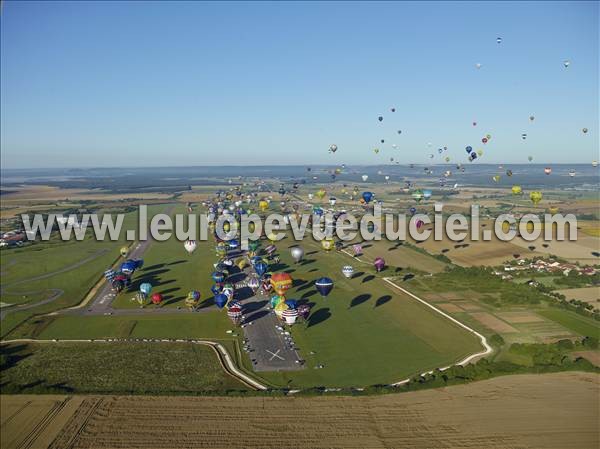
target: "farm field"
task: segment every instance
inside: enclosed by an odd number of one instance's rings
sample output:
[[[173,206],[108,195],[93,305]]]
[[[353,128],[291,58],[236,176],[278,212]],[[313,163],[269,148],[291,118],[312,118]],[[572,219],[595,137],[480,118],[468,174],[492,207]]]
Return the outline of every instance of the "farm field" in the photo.
[[[599,445],[597,426],[599,418],[597,396],[600,380],[598,374],[572,372],[552,374],[507,376],[466,385],[433,390],[365,397],[322,397],[248,398],[101,396],[4,396],[1,405],[2,448],[19,448],[27,441],[39,448],[90,448],[143,447],[147,449],[173,447],[281,448],[283,442],[289,448],[430,448],[433,441],[437,447],[484,447],[492,449],[525,448],[591,448]],[[243,416],[232,426],[231,416]]]
[[[163,394],[182,392],[203,392],[235,390],[244,390],[248,388],[223,370],[212,348],[197,344],[168,342],[162,343],[128,343],[124,342],[102,343],[79,343],[63,342],[58,344],[52,343],[21,343],[2,345],[1,353],[7,362],[2,368],[0,379],[4,392],[30,393],[51,391],[57,393]]]
[[[593,305],[597,307],[600,300],[600,286],[595,286],[593,287],[588,287],[556,290],[558,294],[559,293],[565,295],[568,300],[574,299],[586,302]]]

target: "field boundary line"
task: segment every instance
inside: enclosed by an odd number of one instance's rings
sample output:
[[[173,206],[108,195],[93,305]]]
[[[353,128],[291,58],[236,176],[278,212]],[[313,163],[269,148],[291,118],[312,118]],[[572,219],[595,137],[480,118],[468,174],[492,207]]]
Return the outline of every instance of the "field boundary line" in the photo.
[[[221,365],[225,372],[238,380],[244,384],[256,390],[266,391],[269,388],[238,369],[231,356],[223,345],[214,341],[208,340],[194,340],[190,341],[180,340],[171,340],[167,341],[148,339],[113,339],[109,340],[105,339],[54,339],[50,340],[46,339],[32,339],[24,338],[20,339],[4,340],[0,341],[0,345],[15,343],[61,343],[65,342],[69,343],[109,343],[113,342],[126,343],[185,343],[198,344],[208,346],[214,350]]]
[[[477,336],[484,348],[484,350],[470,355],[454,364],[445,367],[439,368],[441,371],[449,369],[450,367],[458,365],[463,366],[476,358],[488,355],[492,353],[493,349],[487,341],[486,337],[480,333],[431,304],[407,290],[394,283],[390,278],[384,277],[382,279],[389,284],[438,313],[469,332]],[[409,382],[410,378],[391,384],[395,386]],[[428,374],[434,371],[430,371],[422,374]]]

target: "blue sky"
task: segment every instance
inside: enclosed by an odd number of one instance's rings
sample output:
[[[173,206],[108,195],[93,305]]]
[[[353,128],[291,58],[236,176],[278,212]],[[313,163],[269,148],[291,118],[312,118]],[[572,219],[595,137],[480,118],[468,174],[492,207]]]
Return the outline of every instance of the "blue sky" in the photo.
[[[32,2],[4,1],[1,19],[1,162],[3,167],[144,166],[226,164],[379,164],[393,158],[403,163],[428,163],[438,147],[447,146],[452,162],[466,162],[465,145],[485,150],[480,162],[503,163],[525,162],[529,154],[538,162],[587,162],[598,158],[599,89],[599,2],[547,2],[322,3]],[[484,146],[479,139],[490,133],[493,139]],[[334,142],[340,149],[333,155],[326,150]],[[568,68],[562,67],[565,59],[572,61]]]

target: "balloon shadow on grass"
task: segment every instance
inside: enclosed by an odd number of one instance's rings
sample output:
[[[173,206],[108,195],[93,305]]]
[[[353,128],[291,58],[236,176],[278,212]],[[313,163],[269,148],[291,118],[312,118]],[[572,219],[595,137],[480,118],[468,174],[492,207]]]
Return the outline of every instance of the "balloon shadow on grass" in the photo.
[[[388,295],[384,295],[377,299],[375,303],[374,308],[381,306],[388,302],[392,299],[392,296]]]
[[[316,311],[310,315],[307,321],[307,328],[314,326],[325,321],[331,317],[330,309],[326,307],[327,308],[322,308]]]
[[[371,294],[361,294],[352,299],[348,308],[351,308],[359,305],[367,301],[371,298]]]

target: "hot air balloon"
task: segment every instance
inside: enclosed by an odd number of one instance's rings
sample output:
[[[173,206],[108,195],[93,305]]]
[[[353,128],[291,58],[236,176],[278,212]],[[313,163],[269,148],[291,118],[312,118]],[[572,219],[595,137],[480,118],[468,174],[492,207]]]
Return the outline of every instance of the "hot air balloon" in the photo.
[[[186,251],[190,254],[194,252],[197,247],[197,242],[194,240],[188,240],[184,242],[184,247]]]
[[[140,291],[139,293],[138,291],[134,299],[141,305],[143,306],[144,305],[146,301],[147,295]]]
[[[529,118],[530,121],[534,121],[535,118],[532,114]]]
[[[285,310],[284,310],[281,315],[286,324],[291,326],[291,325],[295,324],[296,321],[299,315],[299,313],[297,309],[293,308],[289,308]]]
[[[500,181],[501,177],[498,175],[496,175],[492,177],[493,181],[496,182],[496,183]]]
[[[316,193],[316,195],[321,201],[326,194],[326,191],[324,189],[319,189]]]
[[[270,281],[272,286],[274,290],[278,295],[283,296],[288,289],[292,287],[292,280],[291,276],[287,273],[274,273],[271,277]]]
[[[419,188],[412,193],[412,198],[418,203],[422,200],[424,196],[423,191],[422,192]]]
[[[592,162],[592,166],[594,167],[598,167],[598,162],[597,160],[593,160]]]
[[[240,321],[242,317],[242,307],[240,303],[235,301],[233,301],[228,305],[227,310],[227,316],[231,319],[233,323],[237,325]]]
[[[482,65],[481,63],[476,63],[475,66],[477,69],[480,69]]]
[[[564,67],[567,68],[569,67],[571,62],[569,61],[571,60],[564,60],[563,63]]]
[[[342,268],[342,272],[345,277],[349,279],[352,278],[352,277],[354,273],[354,268],[352,267],[353,266],[347,265]]]
[[[246,285],[251,289],[254,291],[255,291],[259,288],[260,284],[258,277],[254,276],[249,276],[246,282]]]
[[[501,44],[502,42],[502,37],[497,37],[497,44]]]
[[[485,137],[481,139],[482,143],[486,144],[488,141],[489,140]]]
[[[222,309],[227,303],[229,298],[224,294],[222,293],[215,295],[214,300],[216,306],[220,309]]]
[[[383,116],[379,116],[378,119],[381,123],[383,120]]]
[[[522,140],[526,140],[527,136],[527,135],[526,133],[522,133],[521,136]]]
[[[223,282],[225,278],[225,274],[224,273],[219,271],[216,271],[212,273],[212,279],[217,283],[221,283]]]
[[[284,302],[286,301],[281,301],[274,307],[274,311],[277,317],[281,319],[282,319],[283,313],[285,310],[289,309],[288,305]]]
[[[554,215],[554,214],[558,213],[559,210],[558,207],[554,206],[550,206],[548,209],[548,211],[549,213]]]
[[[159,293],[154,293],[153,295],[152,293],[151,299],[152,303],[157,305],[161,303],[163,299],[162,295]]]
[[[378,154],[380,150],[378,149],[380,148],[374,148],[373,151],[375,154]]]
[[[468,154],[470,154],[472,151],[473,150],[471,146],[466,146],[465,149]]]
[[[511,189],[513,195],[518,195],[522,194],[522,190],[521,186],[517,185],[513,185]]]
[[[258,204],[259,208],[262,212],[266,211],[269,205],[269,204],[266,200],[262,199],[264,200],[260,200]]]
[[[571,169],[570,171],[569,169],[569,175],[570,177],[574,177],[576,174],[575,170]]]
[[[365,182],[368,180],[368,175],[362,175],[361,177],[364,183]]]
[[[383,270],[385,266],[385,260],[381,257],[377,257],[374,261],[373,263],[375,268],[377,272],[379,272]]]
[[[142,292],[145,296],[149,295],[152,288],[152,286],[150,283],[146,282],[140,285],[140,292]]]
[[[542,192],[538,191],[532,191],[530,194],[530,200],[536,205],[540,202],[543,197]]]
[[[266,273],[268,269],[268,265],[263,261],[259,261],[261,262],[257,262],[254,266],[255,271],[259,277],[261,277]]]
[[[371,201],[373,197],[373,193],[368,191],[366,191],[362,193],[362,197],[366,204],[367,202],[367,204]]]
[[[327,277],[323,277],[316,280],[315,285],[316,288],[319,293],[322,297],[325,297],[329,295],[329,294],[333,288],[334,284],[332,280]]]
[[[506,175],[510,177],[511,176],[513,175],[512,169],[511,171],[510,169],[506,171]]]
[[[335,248],[335,243],[333,239],[329,238],[324,238],[326,239],[321,240],[321,245],[324,250],[328,252]]]
[[[431,198],[432,194],[432,191],[430,190],[422,190],[423,198],[427,200]]]
[[[532,162],[533,158],[532,156],[528,156],[528,161],[531,162]]]
[[[330,197],[329,199],[329,203],[331,206],[335,206],[335,205],[337,201],[338,200],[334,197]]]
[[[120,248],[120,254],[123,258],[127,257],[127,256],[129,252],[129,248],[126,246],[124,246]]]
[[[304,255],[304,249],[301,247],[297,246],[290,248],[290,252],[292,257],[296,263],[300,262],[302,259]]]
[[[353,251],[355,257],[361,256],[363,251],[362,246],[363,245],[357,244],[352,245]]]
[[[334,153],[336,152],[338,148],[337,145],[333,144],[329,146],[329,152]]]
[[[544,172],[546,175],[550,175],[552,171],[552,168],[548,167],[546,167],[544,168]]]
[[[588,129],[587,128],[583,128],[582,131],[585,135],[588,131]]]

